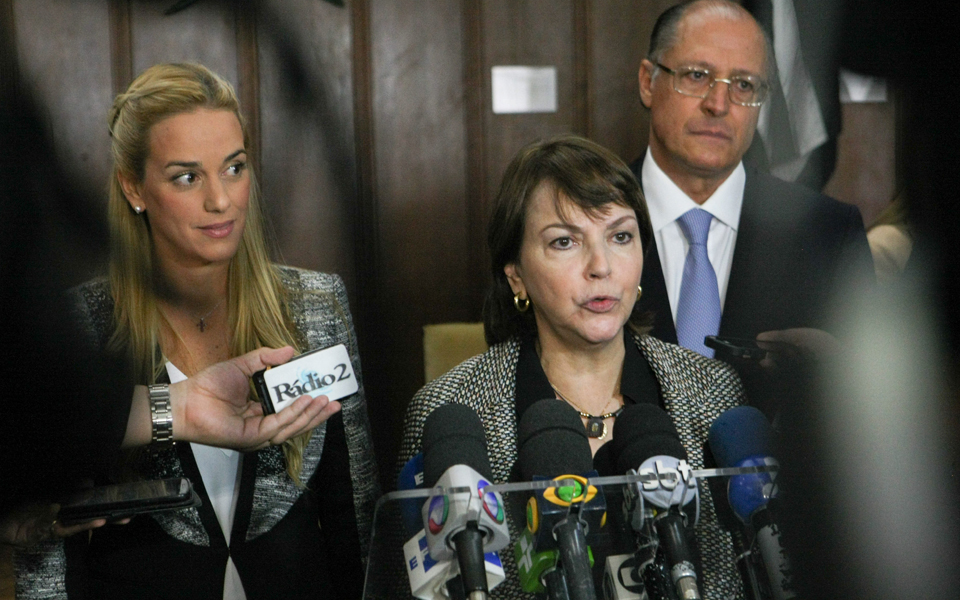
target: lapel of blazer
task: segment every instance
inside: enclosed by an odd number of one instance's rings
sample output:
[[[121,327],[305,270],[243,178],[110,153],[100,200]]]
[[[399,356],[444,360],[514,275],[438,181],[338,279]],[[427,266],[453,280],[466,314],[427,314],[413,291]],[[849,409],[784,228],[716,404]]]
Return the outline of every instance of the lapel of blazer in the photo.
[[[758,264],[778,254],[776,236],[767,235],[763,225],[762,213],[765,208],[756,175],[748,169],[734,253],[721,320],[719,336],[750,336],[748,332],[753,312],[759,309],[758,302],[762,301],[765,295],[756,278]]]

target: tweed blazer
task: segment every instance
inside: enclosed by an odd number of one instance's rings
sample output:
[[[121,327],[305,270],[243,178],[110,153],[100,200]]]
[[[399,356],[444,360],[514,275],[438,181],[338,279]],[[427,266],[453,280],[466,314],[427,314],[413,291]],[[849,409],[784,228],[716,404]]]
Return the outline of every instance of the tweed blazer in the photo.
[[[137,596],[213,598],[222,587],[226,556],[234,558],[248,598],[324,596],[323,590],[312,589],[309,571],[319,571],[318,565],[310,566],[311,558],[324,561],[323,537],[318,533],[317,516],[356,524],[360,557],[367,556],[374,504],[380,492],[364,394],[357,343],[343,282],[338,276],[285,267],[276,267],[288,297],[290,313],[305,348],[320,348],[342,343],[346,345],[361,387],[355,395],[343,399],[341,413],[315,429],[303,454],[302,480],[307,487],[297,487],[286,473],[282,449],[274,446],[245,455],[238,487],[240,491],[229,548],[207,499],[188,445],[178,444],[164,451],[142,453],[134,468],[147,479],[190,476],[203,502],[201,507],[138,517],[128,527],[109,527],[94,532],[85,562],[98,567],[116,596],[125,588],[129,597]],[[17,598],[65,598],[68,591],[67,556],[62,542],[49,542],[17,555]],[[103,348],[113,329],[113,303],[107,280],[98,278],[71,291],[82,328],[97,347]],[[159,581],[152,581],[149,573],[161,569],[156,563],[146,567],[114,550],[119,543],[137,549],[140,541],[153,552],[178,556],[170,562],[192,559],[190,579],[169,572]],[[343,514],[325,515],[324,511],[337,510],[324,501],[331,473],[352,487],[353,519],[344,519]],[[335,418],[336,422],[334,443],[325,443]],[[270,567],[271,560],[293,564],[285,569]],[[124,567],[135,584],[122,581]],[[344,588],[343,582],[329,582],[334,587]],[[327,451],[335,454],[322,462]],[[306,580],[289,581],[305,574]]]
[[[422,429],[427,416],[438,406],[454,402],[468,405],[476,411],[484,425],[492,476],[498,483],[507,481],[517,457],[517,423],[515,405],[516,371],[521,343],[515,339],[493,346],[485,353],[469,359],[439,378],[429,383],[416,394],[407,410],[400,454],[400,466],[421,450]],[[734,370],[728,365],[650,336],[633,337],[660,385],[663,404],[674,422],[693,468],[703,468],[703,449],[710,427],[716,418],[726,410],[744,402],[743,387]],[[704,581],[701,587],[703,598],[722,600],[742,595],[739,577],[736,571],[731,536],[719,527],[708,485],[700,487],[700,518],[696,531],[702,559]],[[510,557],[503,557],[508,579],[491,593],[496,597],[509,598],[528,597],[520,588],[515,563]],[[512,539],[516,539],[516,530],[511,522]]]

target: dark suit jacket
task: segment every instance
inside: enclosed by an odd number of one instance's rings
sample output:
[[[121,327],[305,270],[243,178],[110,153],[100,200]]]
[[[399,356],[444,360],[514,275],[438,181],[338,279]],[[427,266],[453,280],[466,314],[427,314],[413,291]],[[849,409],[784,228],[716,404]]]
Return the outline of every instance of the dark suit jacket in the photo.
[[[825,304],[838,284],[854,276],[873,282],[872,260],[859,210],[801,186],[787,183],[748,167],[743,202],[734,255],[719,332],[723,336],[754,338],[759,332],[797,327],[829,328]],[[653,313],[654,325],[651,335],[675,344],[677,339],[656,244],[652,244],[645,261],[641,282],[643,289],[641,307]],[[631,166],[639,181],[642,161],[638,160]]]

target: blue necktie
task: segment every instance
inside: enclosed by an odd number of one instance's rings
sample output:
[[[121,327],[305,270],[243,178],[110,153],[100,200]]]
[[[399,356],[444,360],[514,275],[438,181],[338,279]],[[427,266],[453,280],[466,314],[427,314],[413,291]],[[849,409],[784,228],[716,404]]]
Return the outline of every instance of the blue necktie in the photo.
[[[676,327],[679,345],[713,358],[714,350],[704,346],[704,336],[717,334],[721,317],[721,308],[716,274],[708,257],[707,244],[709,229],[713,216],[703,209],[692,209],[681,216],[677,221],[690,245],[685,261],[677,311]]]

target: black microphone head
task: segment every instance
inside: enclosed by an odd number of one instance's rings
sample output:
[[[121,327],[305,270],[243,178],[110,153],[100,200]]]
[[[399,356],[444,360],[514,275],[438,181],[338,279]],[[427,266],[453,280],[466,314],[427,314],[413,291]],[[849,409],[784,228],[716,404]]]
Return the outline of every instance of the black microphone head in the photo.
[[[428,415],[424,423],[422,435],[422,444],[424,483],[426,487],[433,487],[442,475],[453,465],[464,465],[473,469],[486,479],[491,479],[486,440],[482,423],[476,412],[468,406],[453,403],[438,407]]]
[[[536,475],[551,478],[562,475],[587,473],[593,469],[592,455],[584,426],[577,411],[564,402],[556,399],[544,399],[535,403],[524,412],[518,427],[518,464],[522,479],[528,481]]]
[[[644,461],[653,456],[669,456],[679,459],[687,460],[687,454],[680,440],[678,432],[669,415],[656,405],[644,403],[625,406],[622,413],[617,417],[614,427],[613,439],[607,444],[610,448],[611,465],[617,470],[613,474],[622,474],[631,469],[637,469]]]

